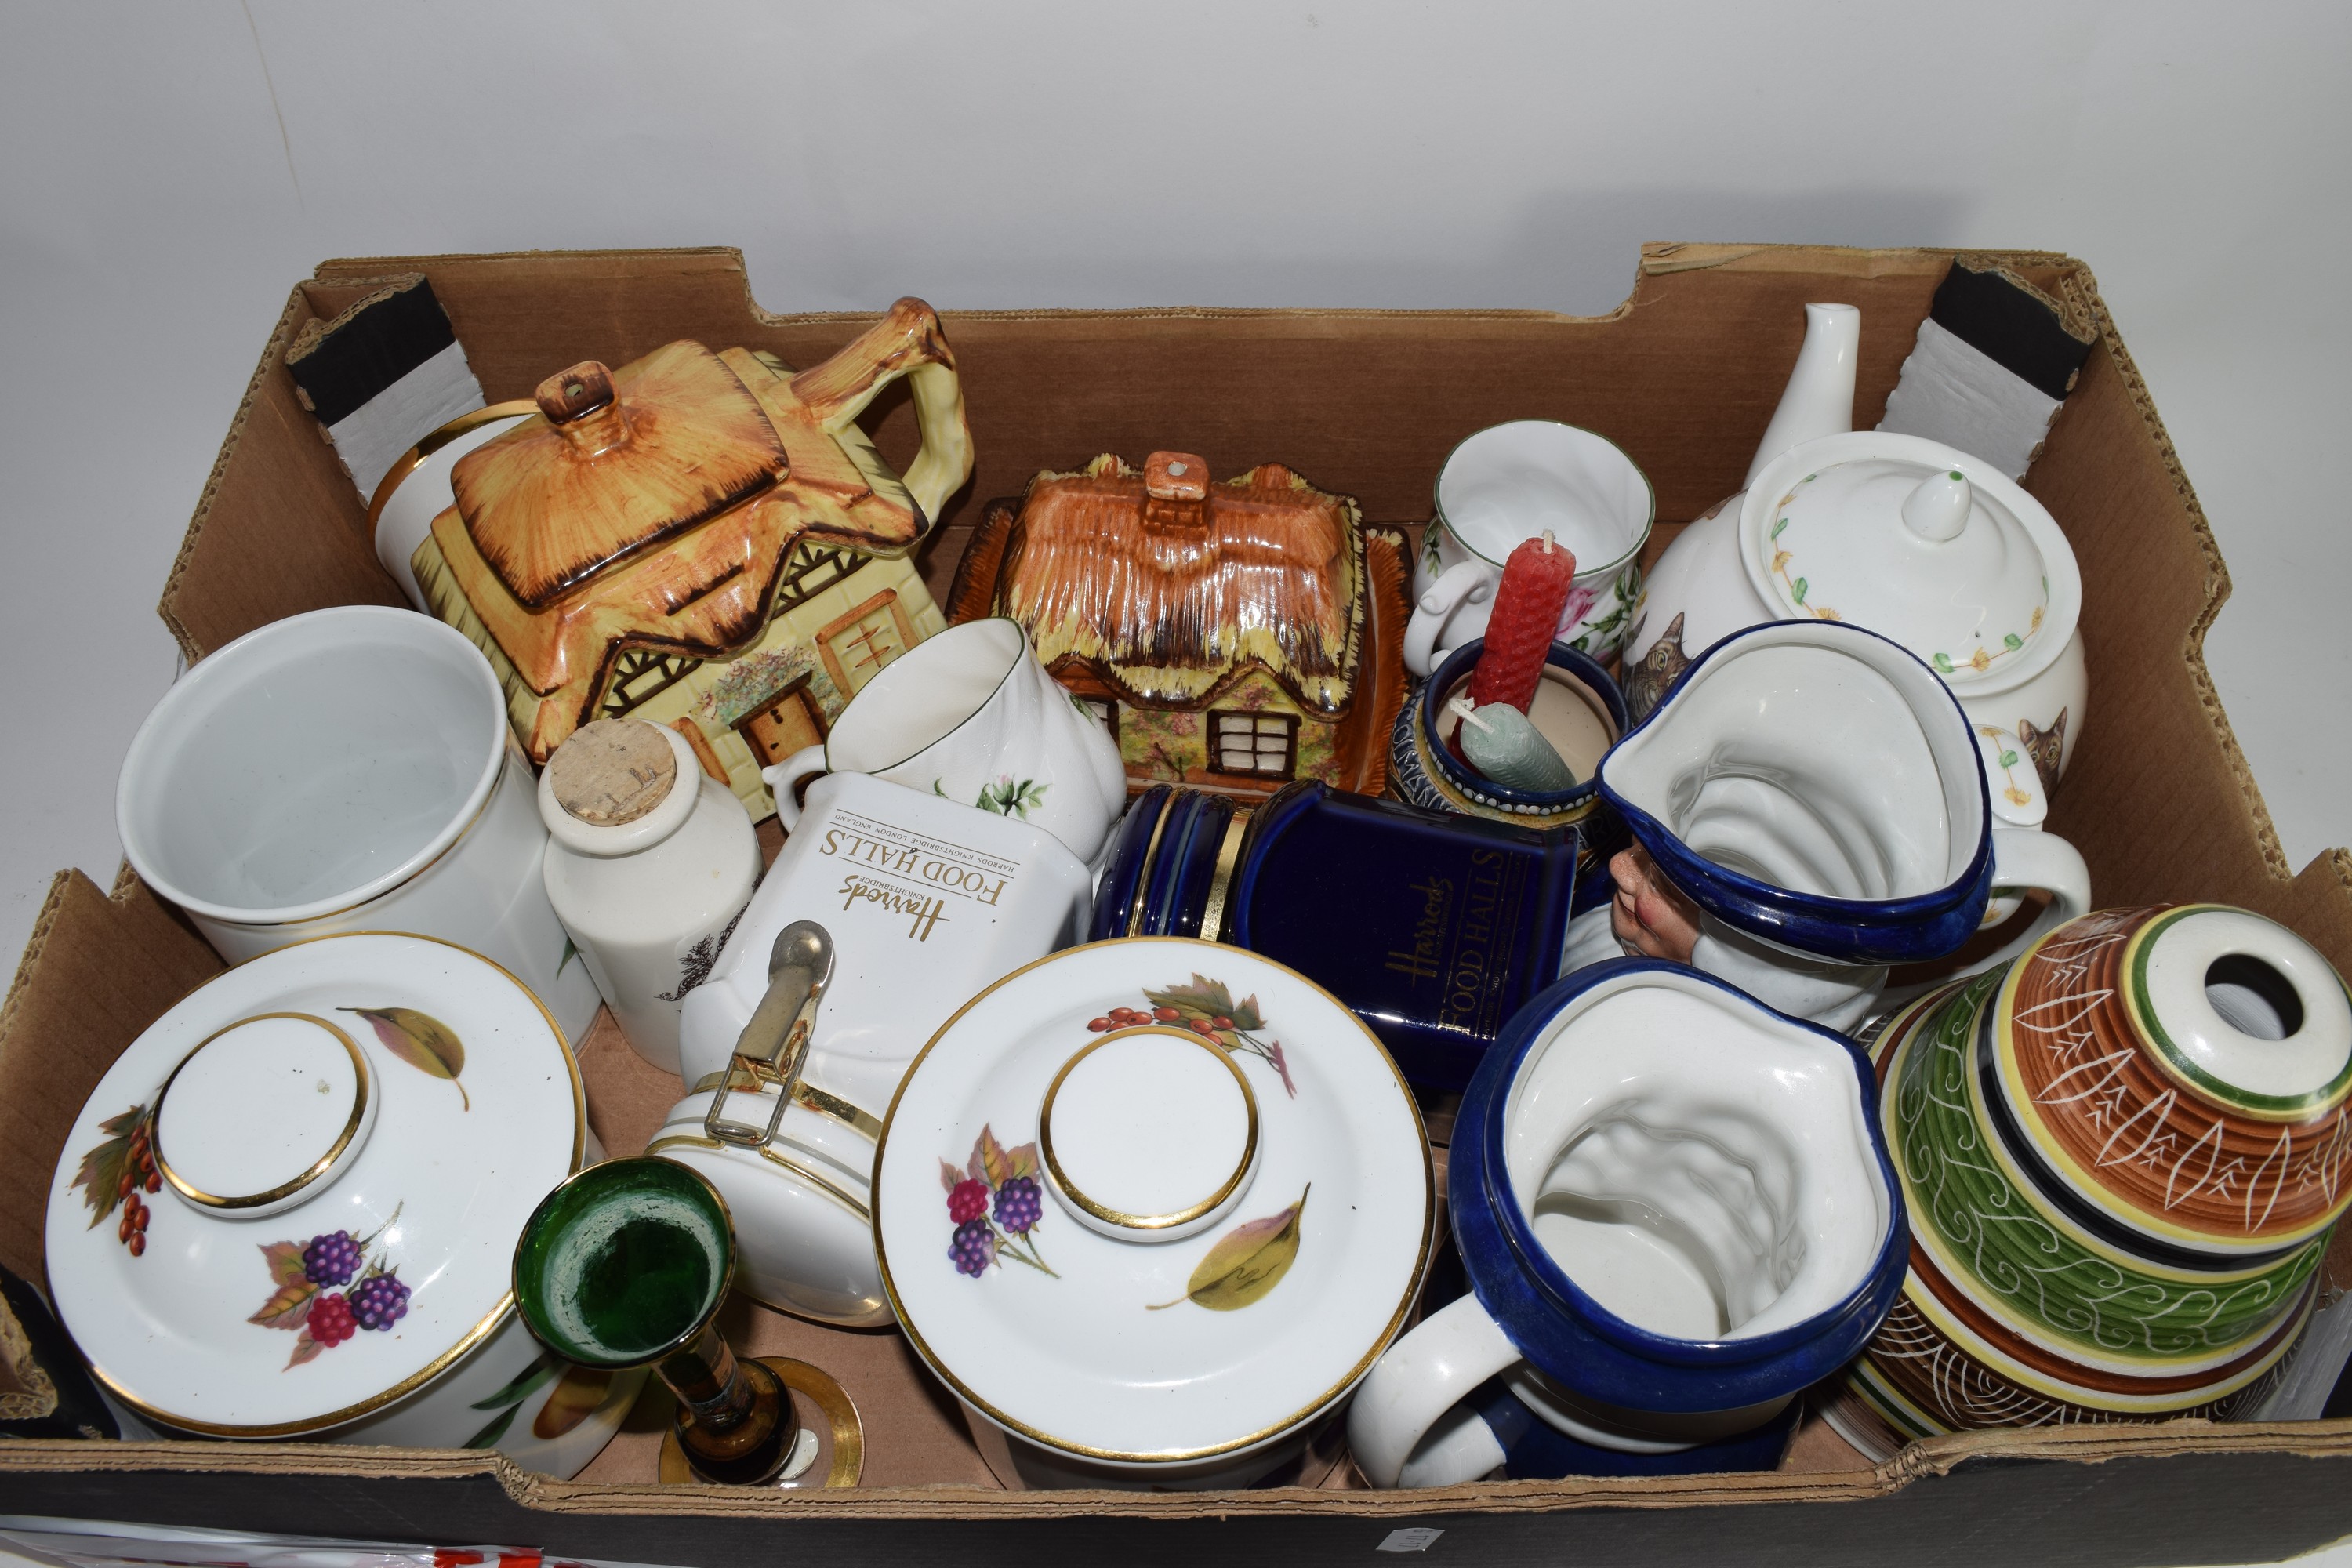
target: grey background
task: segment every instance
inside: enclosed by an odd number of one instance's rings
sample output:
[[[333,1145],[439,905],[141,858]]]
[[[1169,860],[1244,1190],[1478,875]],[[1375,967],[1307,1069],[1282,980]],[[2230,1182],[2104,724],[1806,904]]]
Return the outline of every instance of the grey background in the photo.
[[[0,801],[0,954],[21,946],[53,869],[78,864],[104,885],[118,861],[112,790],[128,734],[173,676],[175,652],[152,605],[286,288],[330,255],[731,243],[768,308],[877,308],[908,291],[945,307],[1172,303],[1612,309],[1627,292],[1643,239],[2010,246],[2070,250],[2093,265],[2211,518],[2237,587],[2208,645],[2217,681],[2294,863],[2352,838],[2340,778],[2352,753],[2352,692],[2338,608],[2352,555],[2341,465],[2352,313],[2339,273],[2351,248],[2352,8],[2336,4],[1702,5],[974,5],[280,4],[0,5],[0,607],[11,649]]]

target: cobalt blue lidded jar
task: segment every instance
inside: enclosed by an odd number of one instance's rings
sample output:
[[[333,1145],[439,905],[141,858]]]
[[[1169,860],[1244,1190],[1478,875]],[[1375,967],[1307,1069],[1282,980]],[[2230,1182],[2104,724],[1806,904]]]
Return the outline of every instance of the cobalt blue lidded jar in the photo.
[[[1533,828],[1422,809],[1300,780],[1248,811],[1211,792],[1160,785],[1143,793],[1120,824],[1098,889],[1091,937],[1182,934],[1232,942],[1291,966],[1329,990],[1381,1037],[1410,1082],[1435,1089],[1461,1089],[1519,1005],[1557,979],[1575,890],[1580,839],[1575,827]]]

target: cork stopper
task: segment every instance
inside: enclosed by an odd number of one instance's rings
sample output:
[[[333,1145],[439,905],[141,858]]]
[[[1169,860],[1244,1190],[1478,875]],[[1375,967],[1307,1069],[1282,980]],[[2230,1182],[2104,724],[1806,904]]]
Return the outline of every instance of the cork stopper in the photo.
[[[548,778],[557,804],[571,816],[592,826],[614,826],[635,822],[662,804],[675,784],[677,769],[675,753],[659,729],[640,720],[600,720],[580,729],[559,747],[548,764]]]

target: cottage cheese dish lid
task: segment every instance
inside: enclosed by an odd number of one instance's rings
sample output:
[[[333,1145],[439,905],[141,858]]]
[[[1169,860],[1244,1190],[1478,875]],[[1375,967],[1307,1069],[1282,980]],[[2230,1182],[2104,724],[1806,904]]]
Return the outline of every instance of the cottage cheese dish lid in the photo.
[[[324,1430],[379,1409],[425,1383],[497,1330],[509,1310],[511,1248],[534,1205],[583,1162],[586,1126],[578,1070],[558,1028],[530,992],[499,966],[449,943],[405,934],[356,933],[295,944],[234,968],[190,994],[141,1035],[107,1072],[77,1120],[52,1182],[46,1227],[47,1265],[59,1314],[105,1385],[134,1409],[183,1429],[234,1436],[293,1436]]]
[[[899,1089],[877,1155],[875,1209],[885,1285],[911,1344],[962,1398],[1013,1432],[1082,1458],[1129,1466],[1198,1459],[1275,1439],[1347,1394],[1401,1329],[1427,1261],[1434,1205],[1426,1144],[1412,1096],[1378,1041],[1332,996],[1294,972],[1236,948],[1177,937],[1099,942],[1045,958],[983,992],[934,1037]]]
[[[2080,604],[2080,575],[2070,547],[2046,510],[2001,473],[1958,450],[1918,437],[1860,431],[1806,443],[1768,466],[1746,495],[1739,526],[1743,561],[1754,589],[1780,617],[1853,621],[1902,643],[1962,691],[2002,689],[2049,666],[2073,635]]]

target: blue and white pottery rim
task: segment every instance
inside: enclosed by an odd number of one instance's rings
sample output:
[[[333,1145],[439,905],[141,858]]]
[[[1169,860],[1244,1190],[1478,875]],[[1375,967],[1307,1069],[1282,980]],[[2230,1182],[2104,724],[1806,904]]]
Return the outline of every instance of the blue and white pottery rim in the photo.
[[[1668,1412],[1733,1409],[1791,1394],[1827,1375],[1862,1351],[1900,1294],[1906,1273],[1909,1233],[1902,1194],[1878,1124],[1876,1079],[1870,1064],[1849,1038],[1777,1012],[1737,988],[1682,965],[1645,959],[1621,959],[1581,968],[1530,1000],[1508,1023],[1471,1082],[1458,1112],[1448,1173],[1450,1221],[1475,1294],[1530,1363],[1570,1390],[1624,1408]],[[1610,1312],[1572,1282],[1535,1237],[1503,1173],[1501,1110],[1504,1094],[1533,1046],[1562,1010],[1599,985],[1643,973],[1668,973],[1717,988],[1768,1016],[1833,1042],[1846,1053],[1857,1077],[1870,1146],[1889,1205],[1889,1225],[1864,1281],[1840,1304],[1787,1328],[1750,1338],[1696,1342],[1656,1334]]]
[[[1897,964],[1947,957],[1977,931],[1992,890],[1991,810],[1980,768],[1973,770],[1979,805],[1978,843],[1964,872],[1931,892],[1878,900],[1834,898],[1774,886],[1723,867],[1695,853],[1664,824],[1624,797],[1610,782],[1611,764],[1624,747],[1667,717],[1686,688],[1746,639],[1767,636],[1786,639],[1792,628],[1829,640],[1867,639],[1917,668],[1944,703],[1965,738],[1969,723],[1956,698],[1932,669],[1899,643],[1846,623],[1770,621],[1734,632],[1706,648],[1679,675],[1647,717],[1620,739],[1595,770],[1599,793],[1675,884],[1716,919],[1783,948],[1859,964]]]
[[[1428,755],[1445,776],[1440,790],[1449,788],[1481,805],[1501,813],[1539,815],[1569,810],[1592,797],[1598,774],[1562,791],[1527,791],[1506,788],[1468,771],[1439,741],[1440,705],[1454,684],[1468,676],[1483,648],[1484,637],[1469,640],[1453,651],[1423,685],[1408,710],[1417,716]],[[1600,698],[1618,737],[1622,738],[1633,727],[1619,685],[1595,659],[1565,643],[1555,639],[1550,646],[1546,663],[1569,673]]]

